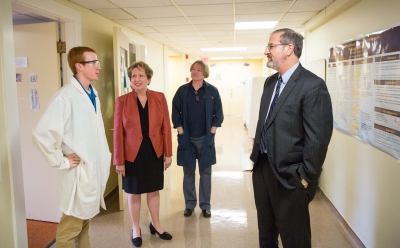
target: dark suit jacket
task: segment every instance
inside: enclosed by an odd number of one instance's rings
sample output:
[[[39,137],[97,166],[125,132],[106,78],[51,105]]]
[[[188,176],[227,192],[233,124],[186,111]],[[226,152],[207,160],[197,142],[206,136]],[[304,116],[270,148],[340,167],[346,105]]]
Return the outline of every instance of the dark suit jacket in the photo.
[[[280,95],[273,110],[266,132],[266,143],[268,159],[273,171],[278,179],[284,187],[291,189],[301,186],[300,179],[300,175],[312,186],[318,185],[318,181],[326,155],[329,142],[332,134],[333,124],[332,108],[330,96],[325,83],[323,80],[304,68],[299,64],[298,68],[293,73]],[[256,131],[253,150],[250,158],[253,162],[257,161],[259,155],[261,131],[267,114],[268,109],[275,85],[277,81],[278,72],[266,79],[260,105],[259,118]]]
[[[143,139],[137,101],[137,93],[133,91],[116,99],[115,105],[114,122],[114,152],[113,165],[124,165],[126,160],[132,162],[136,159],[141,143]],[[149,115],[149,136],[157,156],[158,157],[164,154],[167,158],[172,156],[172,149],[171,128],[167,103],[164,94],[157,91],[147,90],[147,100]]]

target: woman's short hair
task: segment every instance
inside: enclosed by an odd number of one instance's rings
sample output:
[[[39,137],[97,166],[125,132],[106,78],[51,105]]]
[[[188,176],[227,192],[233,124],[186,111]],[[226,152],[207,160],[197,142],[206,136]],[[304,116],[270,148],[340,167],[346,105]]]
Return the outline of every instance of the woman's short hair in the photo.
[[[133,69],[138,68],[138,69],[142,69],[144,70],[148,80],[150,82],[153,75],[153,71],[150,67],[149,65],[142,61],[139,61],[132,63],[128,69],[128,75],[130,79],[132,77],[132,73]]]
[[[201,66],[202,73],[204,77],[204,78],[208,78],[209,74],[209,68],[207,64],[203,61],[202,60],[198,60],[194,62],[190,67],[190,71],[192,70],[195,64],[197,64]]]
[[[69,66],[74,75],[78,74],[75,66],[76,63],[82,62],[85,60],[84,55],[85,52],[91,52],[96,53],[94,49],[87,47],[81,46],[77,46],[79,47],[74,47],[69,50],[67,57]]]

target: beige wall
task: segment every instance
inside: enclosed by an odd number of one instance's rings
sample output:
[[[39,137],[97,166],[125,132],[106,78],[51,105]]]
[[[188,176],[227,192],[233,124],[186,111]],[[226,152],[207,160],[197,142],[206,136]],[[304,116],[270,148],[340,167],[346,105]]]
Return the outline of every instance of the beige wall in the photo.
[[[321,177],[321,188],[347,222],[367,247],[398,247],[400,243],[400,216],[399,212],[400,206],[400,164],[398,160],[381,151],[338,131],[334,130],[327,157]],[[328,50],[331,44],[339,44],[363,34],[367,34],[400,24],[400,0],[363,0],[314,30],[306,33],[306,58],[308,62],[320,59],[328,59]]]

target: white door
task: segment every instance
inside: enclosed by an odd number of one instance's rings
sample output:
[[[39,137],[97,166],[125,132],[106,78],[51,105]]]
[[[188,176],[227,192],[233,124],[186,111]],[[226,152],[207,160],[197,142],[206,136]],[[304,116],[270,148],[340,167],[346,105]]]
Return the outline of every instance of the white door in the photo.
[[[216,62],[214,61],[210,63],[210,73],[209,80],[205,79],[218,88],[222,101],[224,115],[243,115],[244,108],[245,94],[245,83],[247,79],[253,77],[253,65],[251,64],[240,62]]]
[[[17,75],[16,80],[18,95],[18,103],[23,174],[20,180],[24,180],[24,187],[26,211],[26,218],[29,219],[53,222],[58,222],[61,216],[61,212],[58,208],[57,192],[58,180],[58,172],[50,166],[39,151],[34,146],[32,142],[32,131],[53,94],[61,87],[60,78],[60,65],[59,54],[57,54],[56,43],[58,40],[58,24],[55,22],[32,24],[14,26],[14,37],[15,57],[26,63],[22,63],[21,67],[16,68]],[[38,92],[38,105],[39,109],[31,109],[31,93]]]

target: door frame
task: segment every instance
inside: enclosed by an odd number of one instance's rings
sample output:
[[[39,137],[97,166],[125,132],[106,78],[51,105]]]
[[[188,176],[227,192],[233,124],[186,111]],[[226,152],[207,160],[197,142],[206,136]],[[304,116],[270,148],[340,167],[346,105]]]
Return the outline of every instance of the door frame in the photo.
[[[1,66],[0,70],[3,74],[4,84],[4,95],[7,96],[2,105],[4,104],[5,121],[7,133],[6,138],[7,147],[8,169],[10,172],[10,181],[11,195],[14,224],[14,244],[18,247],[27,247],[27,241],[26,218],[23,179],[21,181],[22,170],[20,136],[19,131],[18,104],[17,87],[15,83],[15,73],[14,42],[12,26],[12,6],[17,6],[20,8],[25,8],[32,12],[64,23],[64,28],[67,47],[67,50],[82,43],[81,13],[68,7],[53,1],[41,0],[37,0],[33,1],[29,0],[2,0],[0,13],[2,15],[0,23],[1,37],[5,39],[1,43],[2,58],[4,62]],[[68,70],[64,70],[65,73],[64,78],[72,77],[72,73]]]

